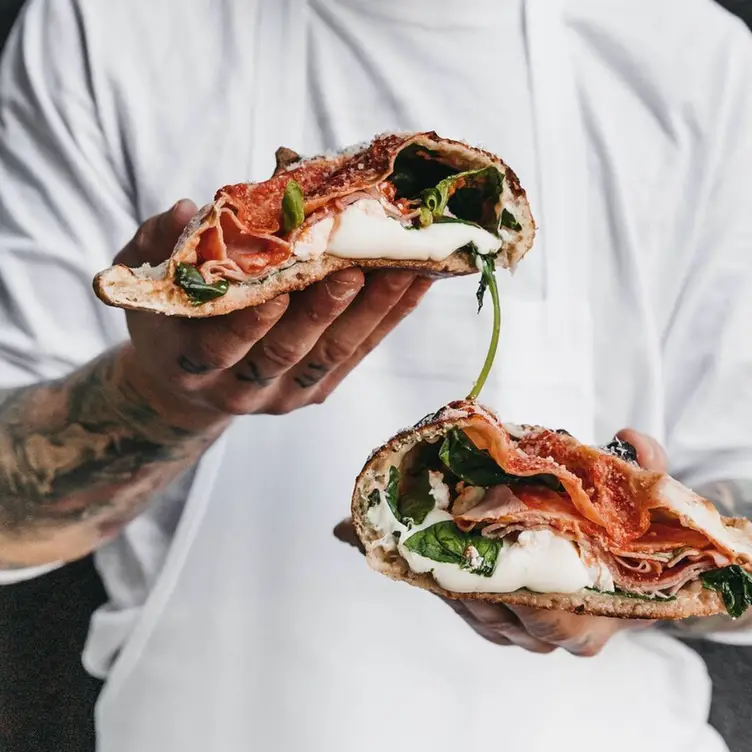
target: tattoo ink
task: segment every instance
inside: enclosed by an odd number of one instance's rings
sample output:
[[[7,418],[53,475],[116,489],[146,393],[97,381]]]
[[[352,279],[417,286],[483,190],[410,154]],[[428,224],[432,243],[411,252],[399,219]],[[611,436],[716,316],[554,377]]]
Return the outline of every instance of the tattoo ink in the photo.
[[[275,377],[266,377],[262,375],[258,366],[254,361],[247,361],[248,371],[247,373],[240,372],[235,375],[237,379],[244,382],[254,384],[260,387],[267,387],[274,381]]]
[[[179,367],[184,371],[193,375],[202,375],[212,370],[208,366],[199,363],[195,363],[183,355],[180,355],[177,360]]]

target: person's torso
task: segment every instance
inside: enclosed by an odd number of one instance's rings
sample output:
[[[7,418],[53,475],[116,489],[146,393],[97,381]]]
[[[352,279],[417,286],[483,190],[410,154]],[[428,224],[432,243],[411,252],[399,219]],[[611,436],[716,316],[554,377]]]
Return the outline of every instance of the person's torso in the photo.
[[[325,404],[286,415],[240,418],[198,467],[169,553],[152,555],[154,519],[171,530],[179,516],[156,508],[98,559],[112,591],[123,594],[123,557],[153,566],[147,604],[132,603],[124,623],[113,609],[94,621],[88,658],[112,649],[112,633],[127,637],[100,701],[97,715],[100,752],[266,748],[284,750],[450,749],[492,743],[530,752],[576,743],[580,749],[715,750],[713,732],[703,741],[708,689],[701,662],[684,648],[660,635],[619,636],[598,659],[583,661],[561,653],[539,656],[486,644],[437,599],[369,572],[359,554],[335,541],[330,530],[348,511],[353,481],[370,450],[397,430],[467,392],[481,364],[490,331],[490,311],[476,315],[475,278],[436,283],[422,305],[354,372]],[[566,428],[583,441],[601,441],[628,421],[661,434],[659,371],[652,349],[656,335],[640,306],[640,279],[622,274],[630,242],[613,238],[620,218],[603,212],[605,181],[592,177],[568,54],[554,13],[535,2],[400,3],[321,0],[297,2],[196,3],[179,21],[165,8],[154,8],[150,29],[154,39],[172,29],[170,53],[146,42],[128,77],[100,83],[101,104],[120,134],[144,218],[183,194],[205,202],[221,184],[268,177],[279,144],[310,154],[358,142],[384,130],[431,130],[482,145],[508,161],[527,188],[540,229],[539,240],[514,277],[499,271],[504,318],[500,356],[482,398],[506,420]],[[611,332],[621,346],[610,354],[611,368],[625,368],[623,393],[603,381],[604,359],[593,352]],[[107,55],[124,55],[134,37],[124,33]],[[610,292],[608,301],[594,291],[593,272]],[[614,332],[630,316],[642,325]],[[183,506],[179,492],[166,505]]]

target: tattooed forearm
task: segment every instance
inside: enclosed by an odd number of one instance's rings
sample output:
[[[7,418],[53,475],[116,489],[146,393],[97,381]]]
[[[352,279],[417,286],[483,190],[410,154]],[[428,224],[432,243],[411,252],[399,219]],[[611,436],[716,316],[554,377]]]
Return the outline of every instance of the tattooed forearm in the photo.
[[[25,551],[66,549],[68,540],[73,548],[92,548],[112,527],[113,521],[123,524],[138,514],[154,493],[173,479],[180,471],[194,463],[219,432],[193,432],[166,422],[142,397],[127,376],[118,351],[106,355],[66,379],[0,393],[0,559],[17,560]],[[83,555],[87,550],[74,550],[69,555]]]
[[[752,519],[752,480],[738,480],[719,481],[702,486],[695,489],[699,495],[713,502],[721,514],[725,516]],[[752,628],[752,608],[739,619],[733,620],[726,616],[719,616],[699,618],[689,618],[666,626],[679,636],[689,637],[734,630],[747,629]]]

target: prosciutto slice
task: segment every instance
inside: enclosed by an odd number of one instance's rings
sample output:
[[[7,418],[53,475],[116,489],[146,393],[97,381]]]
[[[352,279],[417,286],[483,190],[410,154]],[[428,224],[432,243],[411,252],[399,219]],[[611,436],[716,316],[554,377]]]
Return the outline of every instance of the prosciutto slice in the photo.
[[[540,474],[554,477],[561,482],[561,492],[532,483],[490,486],[479,504],[454,517],[458,526],[467,532],[479,526],[484,536],[502,538],[524,530],[551,529],[575,542],[586,560],[596,561],[610,569],[616,587],[630,593],[670,596],[706,571],[735,564],[751,569],[752,537],[743,521],[723,519],[713,505],[663,474],[643,469],[636,464],[602,450],[582,444],[569,435],[542,428],[509,429],[488,414],[477,410],[461,428],[476,448],[487,452],[507,474],[526,479]]]

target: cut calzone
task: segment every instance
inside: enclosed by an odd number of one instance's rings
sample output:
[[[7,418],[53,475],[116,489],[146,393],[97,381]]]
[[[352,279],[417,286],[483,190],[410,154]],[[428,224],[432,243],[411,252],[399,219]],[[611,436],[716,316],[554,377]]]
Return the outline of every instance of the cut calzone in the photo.
[[[668,619],[723,613],[738,617],[752,601],[752,524],[745,520],[722,517],[712,505],[666,474],[646,470],[637,465],[633,447],[617,439],[605,448],[586,447],[564,431],[502,424],[493,414],[471,401],[452,403],[375,451],[357,480],[352,502],[353,520],[371,566],[386,575],[452,598],[472,598],[604,616]]]
[[[515,174],[501,159],[488,152],[429,133],[379,135],[368,145],[351,148],[338,154],[302,160],[287,148],[278,150],[276,175],[264,182],[233,185],[218,190],[214,202],[202,208],[180,238],[170,258],[161,265],[133,268],[117,265],[96,275],[94,289],[103,302],[119,307],[192,317],[211,316],[262,303],[281,293],[301,289],[339,269],[352,266],[411,269],[438,276],[461,275],[478,271],[483,257],[512,270],[533,244],[535,226],[526,197]]]

